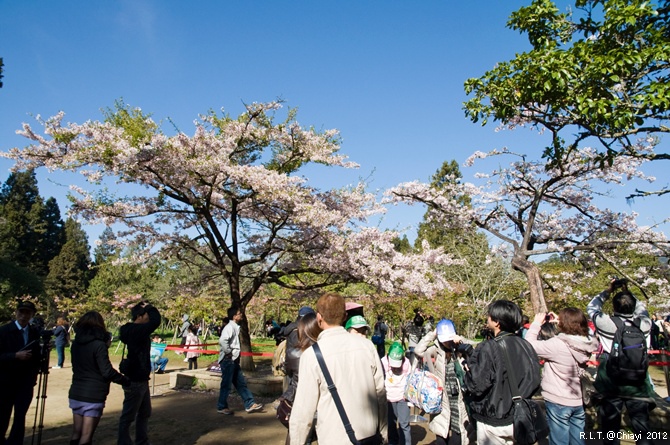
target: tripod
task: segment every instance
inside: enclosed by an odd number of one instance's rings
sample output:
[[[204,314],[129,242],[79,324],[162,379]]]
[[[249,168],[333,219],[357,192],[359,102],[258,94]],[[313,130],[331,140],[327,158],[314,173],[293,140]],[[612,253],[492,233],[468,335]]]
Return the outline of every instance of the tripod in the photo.
[[[47,396],[46,394],[49,372],[50,346],[51,334],[45,330],[40,337],[40,356],[39,375],[38,379],[36,400],[37,400],[31,445],[40,445],[41,443],[44,425],[45,405]],[[38,430],[36,436],[36,428]]]

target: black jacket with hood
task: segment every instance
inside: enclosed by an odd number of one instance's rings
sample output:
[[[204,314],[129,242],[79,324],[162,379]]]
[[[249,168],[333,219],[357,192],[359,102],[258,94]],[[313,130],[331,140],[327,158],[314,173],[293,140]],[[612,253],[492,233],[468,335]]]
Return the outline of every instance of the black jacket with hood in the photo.
[[[530,398],[540,387],[541,377],[538,357],[530,344],[522,338],[506,332],[501,331],[495,339],[484,341],[476,348],[467,362],[469,370],[465,376],[465,384],[472,397],[470,405],[472,417],[486,424],[494,426],[505,426],[513,423],[513,407],[511,390],[508,381],[508,374],[505,364],[505,357],[499,342],[504,340],[508,350],[510,362],[513,366],[521,397]]]
[[[77,401],[93,403],[104,403],[109,392],[110,382],[124,385],[129,384],[130,380],[114,369],[109,359],[108,346],[109,333],[102,329],[78,331],[71,347],[73,374],[72,382],[68,397]]]

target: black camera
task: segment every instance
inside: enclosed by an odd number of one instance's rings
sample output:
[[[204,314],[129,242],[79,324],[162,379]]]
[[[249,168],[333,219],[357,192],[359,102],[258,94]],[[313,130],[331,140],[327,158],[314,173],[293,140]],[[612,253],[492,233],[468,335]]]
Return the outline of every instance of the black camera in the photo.
[[[627,279],[623,278],[621,278],[621,279],[615,276],[613,278],[612,287],[613,289],[617,289],[627,285],[628,281]]]
[[[465,359],[469,358],[474,350],[473,346],[471,344],[459,343],[456,348],[456,352],[460,353]]]

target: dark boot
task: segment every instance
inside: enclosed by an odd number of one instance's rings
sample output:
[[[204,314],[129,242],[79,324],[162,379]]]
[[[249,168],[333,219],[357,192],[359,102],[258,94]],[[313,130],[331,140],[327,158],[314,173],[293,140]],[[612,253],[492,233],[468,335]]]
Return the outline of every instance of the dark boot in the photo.
[[[74,440],[70,440],[70,445],[79,445],[79,439],[72,439]]]

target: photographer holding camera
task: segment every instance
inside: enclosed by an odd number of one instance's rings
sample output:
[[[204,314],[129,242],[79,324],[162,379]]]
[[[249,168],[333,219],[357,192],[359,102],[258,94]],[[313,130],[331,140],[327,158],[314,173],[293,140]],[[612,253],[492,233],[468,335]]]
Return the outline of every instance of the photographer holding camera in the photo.
[[[11,445],[19,445],[23,444],[25,429],[25,417],[33,396],[33,389],[37,381],[37,376],[40,369],[40,331],[28,324],[37,311],[33,302],[23,301],[17,305],[14,321],[0,327],[0,381],[3,382],[2,395],[0,399],[0,443]],[[5,441],[5,435],[13,410],[14,418],[9,437]]]
[[[160,326],[161,318],[159,311],[148,302],[144,301],[134,306],[131,310],[132,321],[120,327],[120,340],[127,345],[127,362],[120,365],[120,371],[130,379],[130,385],[124,387],[124,397],[122,413],[119,422],[118,445],[148,445],[148,420],[151,414],[151,404],[149,388],[149,382],[151,371],[150,351],[151,347],[151,334]],[[130,427],[133,422],[136,422],[135,443],[131,440]]]
[[[594,387],[604,396],[598,412],[603,431],[620,432],[621,416],[624,405],[628,411],[631,422],[631,428],[641,439],[636,441],[637,444],[652,444],[646,437],[649,430],[649,412],[653,407],[653,403],[646,401],[655,395],[647,373],[648,363],[647,349],[649,345],[649,335],[652,323],[645,305],[635,298],[628,289],[627,280],[614,277],[607,289],[591,300],[587,307],[587,311],[593,322],[603,347]],[[614,293],[612,300],[613,315],[605,314],[602,309],[605,301]],[[604,439],[603,443],[619,444],[619,439]]]

